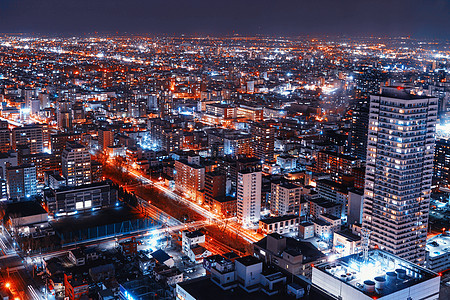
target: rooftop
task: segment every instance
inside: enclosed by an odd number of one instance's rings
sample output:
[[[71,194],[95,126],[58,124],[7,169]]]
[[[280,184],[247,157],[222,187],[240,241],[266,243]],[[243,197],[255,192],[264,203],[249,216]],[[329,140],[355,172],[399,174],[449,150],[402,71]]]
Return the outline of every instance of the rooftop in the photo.
[[[295,215],[286,215],[284,216],[274,217],[270,217],[266,219],[261,219],[260,222],[266,224],[270,224],[277,223],[283,221],[289,220],[296,219],[299,217]]]
[[[342,281],[370,297],[376,297],[385,296],[394,292],[405,289],[438,276],[438,274],[409,262],[394,255],[378,249],[369,250],[369,258],[365,263],[361,254],[355,254],[340,258],[334,261],[319,264],[313,267],[331,276]],[[375,288],[373,292],[367,291],[364,285],[375,285],[383,288]],[[314,281],[314,270],[313,272],[313,283]]]
[[[21,201],[23,202],[8,203],[6,209],[6,215],[8,215],[16,217],[24,217],[41,214],[45,214],[47,213],[43,207],[38,203],[33,201]]]
[[[236,259],[236,261],[240,262],[242,265],[247,266],[255,265],[256,264],[260,263],[262,262],[255,257],[250,255]]]
[[[414,100],[421,99],[434,98],[432,97],[423,96],[411,93],[411,89],[402,87],[400,86],[394,87],[390,86],[388,87],[383,87],[381,92],[382,93],[376,96],[378,96],[394,98],[405,100]]]
[[[445,233],[435,236],[427,240],[426,249],[427,250],[429,254],[428,254],[431,258],[446,254],[450,252],[450,234],[449,232],[445,232]]]

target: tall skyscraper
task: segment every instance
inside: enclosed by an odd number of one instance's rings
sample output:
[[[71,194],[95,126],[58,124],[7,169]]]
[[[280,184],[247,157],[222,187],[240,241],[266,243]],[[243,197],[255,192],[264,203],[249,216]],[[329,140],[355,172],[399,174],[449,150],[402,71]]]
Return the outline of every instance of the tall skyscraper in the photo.
[[[371,246],[376,246],[415,263],[422,264],[425,258],[425,249],[428,221],[435,140],[435,129],[437,114],[437,98],[432,98],[411,94],[408,89],[387,87],[382,89],[380,94],[371,96],[368,137],[366,175],[363,215],[363,228],[369,229]]]
[[[246,227],[251,226],[258,222],[260,218],[261,204],[261,195],[262,179],[262,175],[261,171],[256,171],[250,169],[238,172],[237,187],[237,214],[238,222],[242,224]]]
[[[369,117],[369,105],[367,99],[358,99],[352,112],[351,137],[351,141],[350,146],[351,150],[351,154],[356,157],[363,161],[367,160],[366,159],[367,143],[367,136]]]
[[[89,151],[82,145],[75,142],[67,142],[66,148],[62,154],[62,172],[67,182],[67,186],[78,186],[91,183],[91,157]]]

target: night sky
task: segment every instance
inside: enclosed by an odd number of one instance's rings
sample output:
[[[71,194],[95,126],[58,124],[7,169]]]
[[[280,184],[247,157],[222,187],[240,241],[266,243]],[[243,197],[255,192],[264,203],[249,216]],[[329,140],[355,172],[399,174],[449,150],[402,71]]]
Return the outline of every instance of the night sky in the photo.
[[[0,32],[9,33],[78,34],[97,32],[104,33],[127,33],[170,34],[227,35],[235,33],[245,35],[262,34],[292,36],[297,35],[308,35],[385,36],[409,35],[420,38],[450,38],[450,0],[315,0],[311,1],[297,0],[187,0],[183,1],[173,0],[0,0]]]

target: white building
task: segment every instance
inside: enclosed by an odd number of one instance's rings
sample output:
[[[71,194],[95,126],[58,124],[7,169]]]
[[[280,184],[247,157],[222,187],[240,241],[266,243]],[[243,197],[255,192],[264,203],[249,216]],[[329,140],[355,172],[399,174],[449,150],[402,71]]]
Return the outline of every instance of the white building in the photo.
[[[370,250],[368,254],[368,260],[365,262],[359,254],[350,255],[333,261],[315,265],[312,270],[312,283],[319,287],[338,299],[347,300],[367,300],[376,299],[380,300],[395,299],[439,299],[440,281],[438,274],[407,261],[387,252],[380,250]]]
[[[425,259],[425,247],[427,231],[434,153],[436,120],[438,99],[411,94],[407,89],[390,87],[382,89],[381,94],[371,96],[369,122],[363,215],[363,227],[369,229],[371,244],[413,262],[423,264]]]
[[[261,196],[262,174],[260,171],[254,171],[249,170],[238,172],[237,187],[237,214],[238,222],[242,224],[247,227],[252,226],[259,221],[260,217],[261,205]]]
[[[290,182],[273,182],[271,185],[271,196],[270,209],[272,214],[278,216],[290,215],[299,213],[299,208],[301,193],[302,188],[301,187]]]
[[[259,220],[259,231],[264,234],[269,234],[274,233],[283,234],[290,233],[298,231],[299,221],[299,215],[284,215],[286,216],[272,217]]]
[[[360,252],[361,248],[361,237],[354,232],[348,229],[340,231],[334,232],[333,237],[333,252],[337,254],[339,257],[346,256]]]
[[[442,234],[435,236],[431,238],[427,241],[426,250],[426,266],[427,268],[436,272],[442,272],[450,269],[450,232],[447,231]]]
[[[190,232],[186,230],[185,229],[182,233],[182,252],[187,255],[191,247],[194,247],[200,244],[204,244],[205,242],[205,235],[201,232],[197,230],[195,231]]]
[[[89,152],[83,145],[73,142],[68,142],[67,145],[62,154],[62,171],[63,175],[66,179],[68,186],[78,186],[92,183],[91,182],[91,157]]]

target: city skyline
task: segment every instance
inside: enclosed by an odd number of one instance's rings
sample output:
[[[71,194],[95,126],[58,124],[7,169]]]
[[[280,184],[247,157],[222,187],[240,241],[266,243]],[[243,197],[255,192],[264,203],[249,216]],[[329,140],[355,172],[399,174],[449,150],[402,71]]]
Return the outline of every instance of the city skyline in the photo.
[[[450,5],[449,1],[328,1],[234,1],[223,2],[191,1],[60,1],[0,1],[0,297],[5,300],[176,300],[209,300],[213,294],[218,300],[285,300],[450,299],[450,42],[448,34]]]

